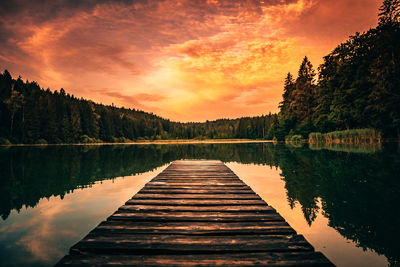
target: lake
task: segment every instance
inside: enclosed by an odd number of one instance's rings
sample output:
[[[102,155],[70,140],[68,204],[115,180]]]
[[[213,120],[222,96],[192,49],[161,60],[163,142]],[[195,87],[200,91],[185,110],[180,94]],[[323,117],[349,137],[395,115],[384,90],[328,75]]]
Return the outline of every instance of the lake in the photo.
[[[299,234],[303,235],[317,250],[322,252],[337,266],[397,266],[400,262],[400,215],[399,211],[400,197],[400,146],[396,143],[386,144],[382,147],[364,148],[333,147],[327,148],[264,143],[237,144],[121,145],[87,146],[46,146],[0,147],[0,266],[52,266],[68,252],[69,248],[122,205],[171,162],[178,159],[220,159],[269,204],[275,208]]]

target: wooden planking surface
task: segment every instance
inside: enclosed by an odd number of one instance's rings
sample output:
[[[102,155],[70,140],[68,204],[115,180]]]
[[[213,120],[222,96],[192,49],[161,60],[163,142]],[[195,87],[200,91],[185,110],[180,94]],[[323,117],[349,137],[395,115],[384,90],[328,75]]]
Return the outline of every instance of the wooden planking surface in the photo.
[[[302,236],[297,234],[273,208],[266,203],[244,183],[225,165],[221,161],[191,160],[183,160],[174,162],[161,173],[154,178],[112,215],[94,229],[84,238],[70,249],[70,254],[61,259],[57,266],[232,266],[334,266],[323,254],[314,251],[313,247]]]
[[[132,234],[136,233],[145,234],[152,234],[157,233],[166,234],[168,233],[178,235],[215,235],[215,230],[221,235],[238,235],[242,234],[246,235],[253,234],[295,234],[295,232],[285,221],[271,222],[208,222],[210,221],[204,222],[194,221],[189,224],[186,222],[181,221],[175,222],[148,222],[126,221],[110,221],[106,222],[103,222],[96,228],[91,233],[100,232],[109,234],[114,233],[121,233]]]
[[[308,266],[312,267],[329,266],[333,266],[320,252],[286,252],[282,253],[266,252],[259,253],[246,253],[224,254],[209,254],[163,255],[76,255],[73,257],[65,257],[59,264],[59,266],[137,266],[147,266],[156,267],[163,266],[167,267],[178,266],[198,267],[215,266],[260,266],[289,267]]]
[[[260,235],[254,238],[254,235],[233,235],[229,236],[225,235],[211,236],[193,235],[155,234],[122,234],[114,233],[110,235],[94,233],[90,233],[81,241],[71,248],[71,253],[84,255],[89,253],[112,254],[124,255],[129,254],[135,254],[139,255],[146,254],[184,254],[213,253],[220,252],[224,253],[235,252],[263,252],[312,251],[312,246],[300,235]]]

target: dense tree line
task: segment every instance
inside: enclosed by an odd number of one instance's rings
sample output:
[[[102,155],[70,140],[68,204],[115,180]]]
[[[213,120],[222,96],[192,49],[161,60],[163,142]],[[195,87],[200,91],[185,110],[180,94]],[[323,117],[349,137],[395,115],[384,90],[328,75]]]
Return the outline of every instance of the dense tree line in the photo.
[[[88,100],[76,98],[63,90],[57,91],[44,90],[35,82],[23,81],[20,77],[14,80],[6,69],[0,76],[0,137],[3,143],[10,141],[12,143],[80,143],[103,142],[123,142],[144,139],[229,138],[273,138],[271,130],[273,122],[277,120],[277,116],[270,114],[265,116],[240,118],[232,120],[224,119],[202,123],[180,123],[161,118],[156,115],[133,109],[120,108],[98,104]]]
[[[324,62],[318,69],[318,76],[307,57],[302,62],[296,79],[289,73],[285,79],[283,99],[280,105],[279,124],[275,130],[279,139],[284,139],[285,135],[299,134],[306,138],[310,132],[316,131],[323,132],[359,128],[373,128],[382,132],[385,137],[400,137],[400,0],[385,0],[380,8],[379,21],[378,26],[362,34],[357,33],[334,49],[331,53],[324,57]]]

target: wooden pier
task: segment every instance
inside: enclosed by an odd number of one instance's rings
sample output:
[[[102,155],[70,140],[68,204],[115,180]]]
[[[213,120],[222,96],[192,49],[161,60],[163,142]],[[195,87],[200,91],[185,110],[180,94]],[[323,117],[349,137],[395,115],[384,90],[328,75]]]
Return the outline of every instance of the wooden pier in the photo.
[[[334,266],[323,254],[316,252],[303,236],[297,234],[274,209],[265,202],[248,186],[237,177],[226,165],[219,161],[201,160],[184,160],[174,162],[148,183],[135,195],[105,221],[101,223],[84,238],[70,249],[70,254],[64,257],[56,266],[254,266]]]

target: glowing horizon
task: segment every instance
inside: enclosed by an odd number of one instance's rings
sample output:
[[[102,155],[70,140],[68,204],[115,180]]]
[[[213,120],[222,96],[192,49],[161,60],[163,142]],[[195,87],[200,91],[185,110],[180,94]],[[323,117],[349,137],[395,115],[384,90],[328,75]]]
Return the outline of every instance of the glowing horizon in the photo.
[[[101,103],[143,110],[176,121],[200,121],[260,115],[277,112],[283,89],[283,81],[288,71],[296,75],[302,59],[307,55],[316,69],[322,61],[322,57],[356,32],[361,32],[376,26],[378,9],[382,0],[272,0],[268,1],[254,0],[228,1],[224,0],[155,0],[87,1],[79,3],[62,0],[56,4],[52,1],[14,1],[0,2],[0,70],[8,69],[14,77],[20,75],[25,79],[37,81],[42,87],[58,91],[61,87],[71,94]]]

